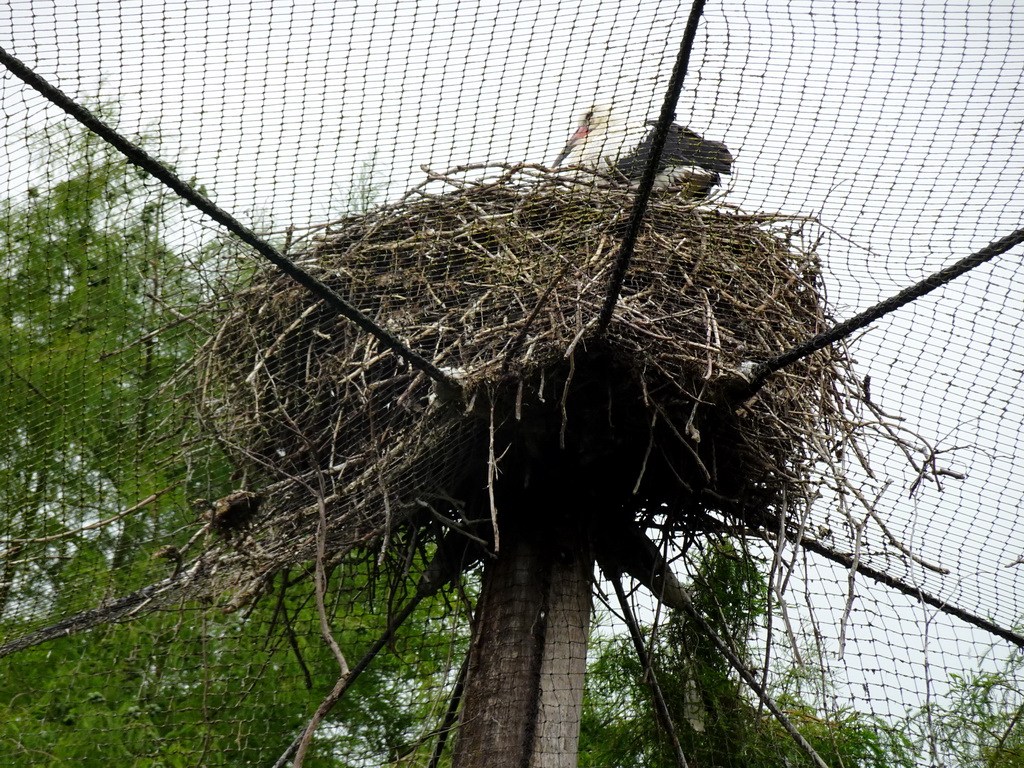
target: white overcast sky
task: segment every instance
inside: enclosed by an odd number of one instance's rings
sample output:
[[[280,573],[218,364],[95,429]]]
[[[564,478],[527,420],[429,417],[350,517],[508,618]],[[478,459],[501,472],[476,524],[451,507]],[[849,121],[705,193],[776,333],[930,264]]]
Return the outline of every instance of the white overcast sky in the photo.
[[[657,114],[689,8],[678,0],[521,2],[427,0],[226,2],[125,0],[0,0],[0,44],[76,99],[97,96],[118,101],[120,130],[159,136],[152,150],[210,189],[218,203],[240,217],[280,226],[316,224],[344,207],[350,186],[368,172],[390,199],[422,179],[421,164],[439,171],[464,162],[550,162],[565,141],[581,105],[612,97],[635,122]],[[1010,2],[824,1],[708,2],[677,119],[730,147],[737,161],[727,201],[751,211],[818,216],[824,224],[828,295],[843,318],[1022,225],[1024,206],[1024,8]],[[908,499],[905,463],[877,454],[894,483],[881,501],[895,532],[928,557],[954,569],[953,577],[921,584],[968,608],[1010,624],[1024,615],[1024,576],[1007,564],[1024,553],[1020,500],[1024,493],[1024,390],[1022,254],[1019,247],[990,266],[877,324],[854,346],[859,372],[871,375],[876,399],[931,441],[966,448],[942,459],[969,478]],[[11,77],[3,78],[4,145],[0,152],[0,183],[16,194],[32,179],[18,135],[59,113]],[[922,636],[920,623],[899,630],[894,614],[926,615],[894,597],[895,605],[872,625],[869,605],[854,632],[955,655],[976,655],[975,636],[929,624],[952,637]],[[856,662],[882,680],[895,651],[866,644]],[[817,603],[843,606],[841,574],[822,571]]]

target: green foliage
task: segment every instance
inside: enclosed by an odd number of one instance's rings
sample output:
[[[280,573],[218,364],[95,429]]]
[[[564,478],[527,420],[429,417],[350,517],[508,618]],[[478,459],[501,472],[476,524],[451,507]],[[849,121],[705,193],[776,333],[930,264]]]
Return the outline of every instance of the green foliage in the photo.
[[[187,521],[188,475],[179,455],[182,440],[173,424],[177,404],[167,386],[174,372],[189,358],[195,345],[192,325],[180,319],[206,298],[200,272],[165,246],[162,233],[171,226],[169,198],[94,136],[58,126],[29,139],[42,163],[38,171],[47,182],[0,204],[0,439],[5,447],[0,470],[0,518],[5,533],[19,543],[20,567],[8,558],[0,585],[0,614],[17,615],[29,605],[34,614],[47,606],[60,613],[95,601],[104,591],[95,580],[109,580],[105,588],[117,592],[147,576],[153,565],[137,555],[138,547]],[[99,523],[157,494],[157,498],[110,526]],[[214,482],[224,482],[227,466],[214,460],[207,466]],[[86,582],[88,591],[73,588]]]
[[[980,673],[969,677],[953,676],[951,692],[946,702],[928,706],[910,720],[910,728],[917,736],[922,751],[930,752],[934,763],[982,768],[1024,768],[1024,658],[1016,651],[997,671]]]
[[[232,489],[229,465],[211,443],[194,432],[180,402],[175,373],[188,364],[215,313],[217,297],[209,291],[223,271],[243,280],[248,269],[227,240],[193,246],[185,256],[168,247],[167,238],[185,227],[172,199],[93,136],[59,127],[33,138],[44,182],[0,205],[0,437],[6,443],[0,470],[0,526],[11,542],[0,578],[0,637],[8,639],[166,576],[172,564],[150,557],[159,544],[182,544],[197,528],[189,498],[221,496]],[[170,766],[270,764],[286,749],[338,678],[338,666],[322,637],[308,574],[279,574],[280,583],[244,615],[226,616],[205,604],[142,615],[131,621],[46,643],[0,660],[0,762],[5,766],[109,765]],[[307,764],[320,766],[382,764],[415,751],[433,704],[459,661],[446,606],[427,601],[339,704],[318,732]],[[331,582],[332,631],[352,664],[385,629],[394,596],[371,589],[374,564],[353,559],[340,565]]]
[[[675,724],[684,754],[691,765],[725,768],[746,768],[811,765],[810,761],[778,723],[758,702],[697,624],[677,614],[648,636],[651,647],[652,664]],[[670,743],[655,713],[645,675],[628,639],[599,639],[588,675],[579,765],[590,768],[665,767],[676,765]],[[730,643],[749,669],[759,667],[752,650],[768,609],[767,590],[763,566],[749,553],[724,542],[705,551],[691,589],[695,605],[717,635]],[[775,691],[776,701],[828,765],[875,768],[913,764],[906,739],[875,718],[851,711],[823,713],[797,694]]]
[[[0,721],[0,754],[11,768],[74,765],[103,766],[112,763],[156,767],[270,765],[283,753],[336,681],[339,670],[320,633],[310,580],[302,579],[285,589],[272,589],[247,616],[227,616],[203,607],[152,615],[131,623],[72,637],[20,653],[0,679],[0,701],[6,702]],[[438,617],[449,610],[437,599],[423,605],[329,715],[314,740],[307,764],[324,767],[385,764],[408,749],[428,721],[429,708],[449,676],[450,625]],[[389,596],[366,590],[367,565],[353,562],[332,583],[354,597],[332,606],[332,632],[352,665],[387,626]],[[282,573],[278,586],[290,577]]]

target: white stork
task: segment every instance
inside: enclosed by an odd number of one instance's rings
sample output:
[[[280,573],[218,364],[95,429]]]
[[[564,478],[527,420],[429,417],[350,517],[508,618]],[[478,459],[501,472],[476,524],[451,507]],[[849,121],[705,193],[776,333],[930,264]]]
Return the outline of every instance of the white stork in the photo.
[[[603,171],[630,184],[638,183],[649,161],[657,124],[656,120],[646,121],[650,129],[641,140],[636,130],[624,127],[613,121],[610,108],[594,105],[585,111],[575,132],[554,162],[555,169],[564,162]],[[705,198],[712,188],[720,183],[720,174],[730,174],[733,157],[724,144],[705,139],[688,128],[673,124],[669,127],[654,184],[655,188],[681,186],[695,198]]]

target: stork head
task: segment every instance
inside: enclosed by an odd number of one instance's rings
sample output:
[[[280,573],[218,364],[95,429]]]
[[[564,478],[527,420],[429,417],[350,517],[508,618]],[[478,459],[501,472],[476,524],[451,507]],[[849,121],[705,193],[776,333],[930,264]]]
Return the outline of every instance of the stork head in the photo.
[[[581,115],[576,129],[559,155],[554,162],[552,167],[557,168],[573,153],[577,162],[592,160],[593,148],[600,154],[602,138],[607,134],[611,121],[611,108],[603,105],[594,105],[585,109]]]

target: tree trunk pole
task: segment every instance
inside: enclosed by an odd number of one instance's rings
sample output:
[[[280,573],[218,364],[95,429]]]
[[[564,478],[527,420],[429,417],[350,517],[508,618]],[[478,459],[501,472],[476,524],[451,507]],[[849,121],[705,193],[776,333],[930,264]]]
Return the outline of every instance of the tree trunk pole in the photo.
[[[530,768],[575,768],[577,764],[579,736],[582,711],[591,605],[594,559],[587,542],[570,562],[554,562],[549,595],[550,607],[546,624],[545,644],[540,673],[540,698]]]
[[[576,767],[591,603],[591,588],[594,559],[589,538],[584,530],[553,530],[549,527],[510,524],[502,528],[500,556],[486,565],[473,631],[469,667],[452,768],[572,768]]]

